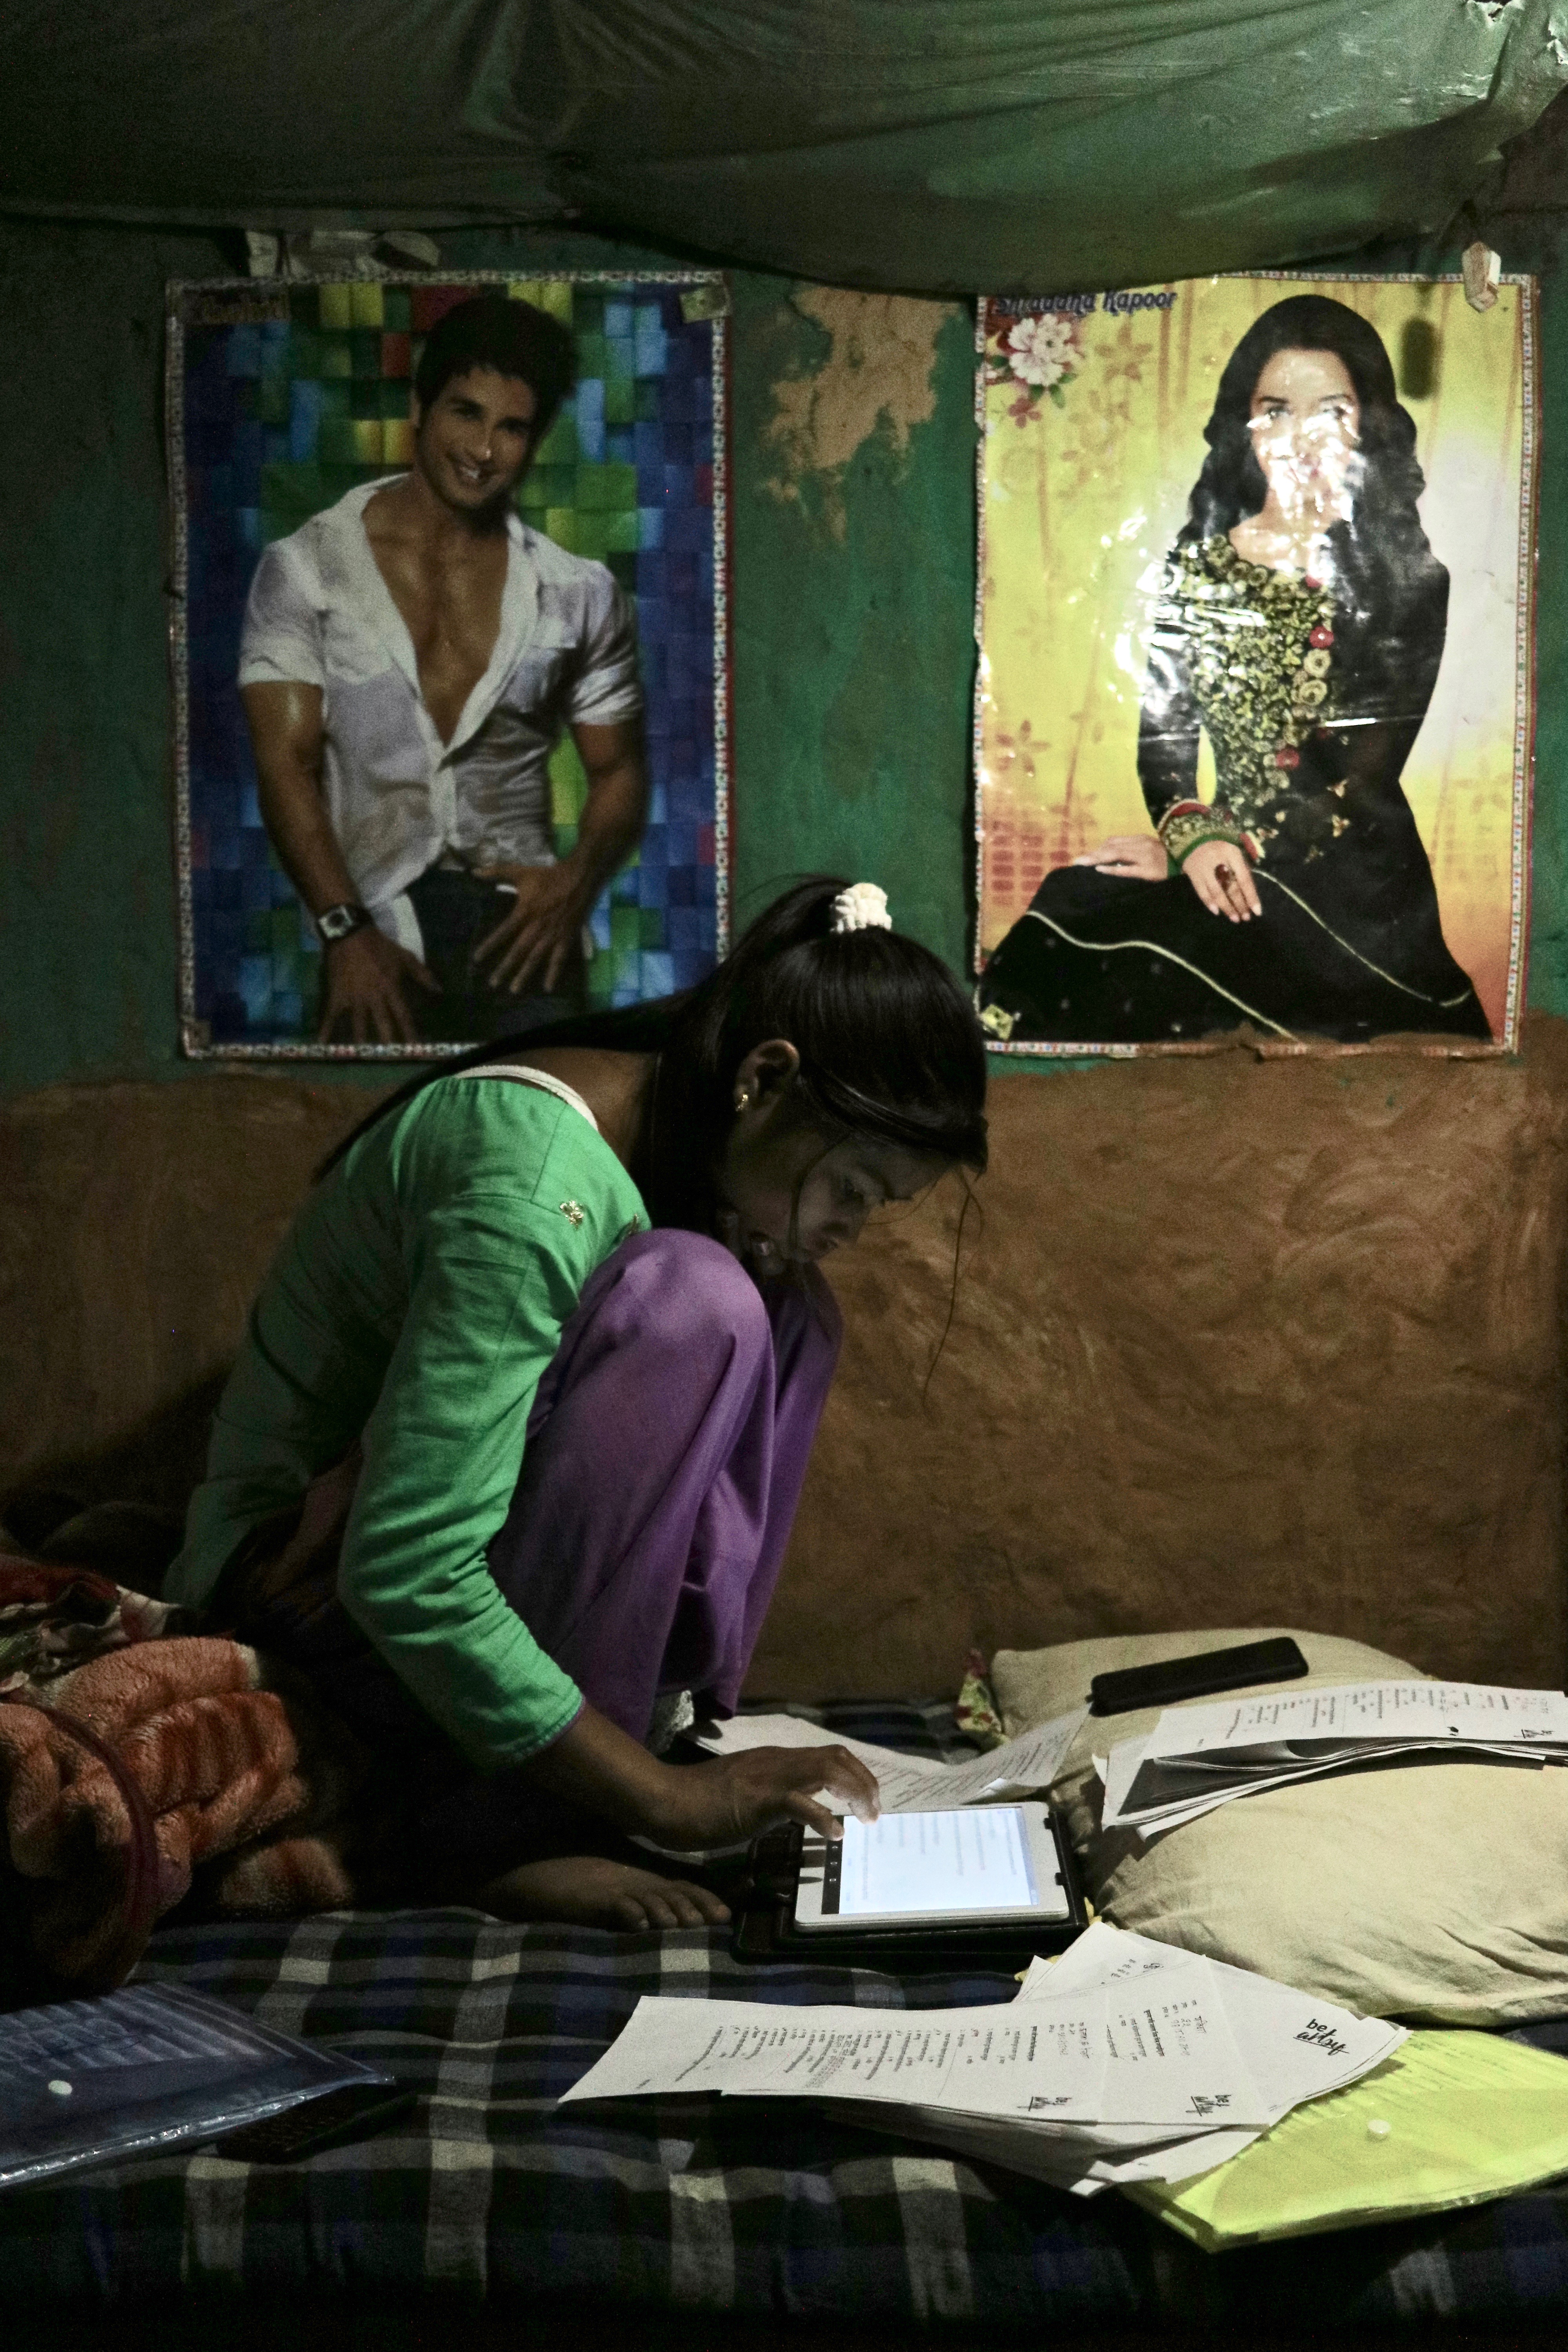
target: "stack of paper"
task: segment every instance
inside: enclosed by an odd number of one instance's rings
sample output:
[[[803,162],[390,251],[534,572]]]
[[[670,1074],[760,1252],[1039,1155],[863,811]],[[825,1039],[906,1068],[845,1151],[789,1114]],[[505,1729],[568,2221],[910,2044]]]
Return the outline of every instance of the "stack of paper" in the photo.
[[[1089,2193],[1120,2180],[1180,2180],[1224,2161],[1302,2102],[1359,2079],[1406,2039],[1402,2028],[1366,2019],[1277,1983],[1095,1923],[1056,1964],[1035,1963],[1016,2002],[977,2009],[899,2011],[645,1997],[613,2048],[566,2094],[565,2101],[712,2092],[731,2095],[811,2097],[898,2135],[921,2137]]]
[[[865,1762],[878,1778],[884,1812],[923,1811],[962,1807],[1009,1795],[1046,1789],[1056,1777],[1088,1713],[1080,1707],[963,1765],[923,1760],[837,1734],[812,1722],[786,1715],[751,1715],[697,1727],[690,1737],[715,1754],[725,1756],[760,1746],[841,1746]],[[837,1813],[847,1810],[841,1801],[824,1792],[823,1801]]]
[[[1369,1683],[1304,1691],[1284,1691],[1163,1712],[1151,1734],[1113,1747],[1106,1765],[1103,1827],[1133,1826],[1145,1840],[1236,1799],[1320,1775],[1407,1758],[1436,1749],[1534,1766],[1568,1757],[1568,1698],[1559,1692],[1421,1681]]]

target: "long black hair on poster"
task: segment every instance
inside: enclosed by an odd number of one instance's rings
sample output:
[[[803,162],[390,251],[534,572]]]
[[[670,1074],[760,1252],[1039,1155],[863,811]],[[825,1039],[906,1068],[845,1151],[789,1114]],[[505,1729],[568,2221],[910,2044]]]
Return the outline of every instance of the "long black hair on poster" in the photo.
[[[1375,700],[1399,687],[1395,672],[1413,628],[1424,634],[1435,611],[1440,626],[1448,575],[1432,551],[1416,507],[1426,483],[1415,455],[1415,424],[1399,400],[1393,365],[1377,330],[1347,305],[1323,295],[1296,295],[1270,306],[1239,341],[1225,368],[1204,436],[1210,450],[1189,499],[1188,519],[1177,544],[1201,543],[1261,511],[1268,488],[1257,457],[1249,419],[1254,390],[1268,362],[1283,349],[1331,352],[1345,365],[1360,404],[1359,463],[1352,513],[1329,530],[1340,609],[1336,628],[1348,688]]]

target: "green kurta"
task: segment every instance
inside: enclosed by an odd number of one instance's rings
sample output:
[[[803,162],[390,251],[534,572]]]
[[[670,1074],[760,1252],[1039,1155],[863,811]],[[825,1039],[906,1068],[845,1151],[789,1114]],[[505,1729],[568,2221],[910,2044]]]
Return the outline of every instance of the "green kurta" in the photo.
[[[165,1583],[169,1598],[201,1604],[242,1538],[266,1516],[300,1501],[310,1480],[361,1442],[364,1465],[342,1544],[338,1589],[344,1606],[433,1719],[480,1767],[498,1768],[531,1756],[566,1728],[582,1706],[576,1685],[543,1654],[489,1576],[485,1549],[503,1521],[519,1476],[533,1395],[589,1277],[627,1234],[648,1224],[637,1188],[586,1118],[555,1095],[513,1080],[458,1074],[430,1086],[368,1131],[305,1203],[268,1275],[216,1416],[205,1481],[192,1501],[184,1548]]]

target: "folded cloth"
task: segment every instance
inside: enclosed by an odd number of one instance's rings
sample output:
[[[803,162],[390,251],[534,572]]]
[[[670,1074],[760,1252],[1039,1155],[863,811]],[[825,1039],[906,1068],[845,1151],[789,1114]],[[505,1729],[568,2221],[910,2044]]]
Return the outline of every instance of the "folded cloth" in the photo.
[[[194,1629],[194,1614],[175,1604],[151,1600],[119,1586],[107,1576],[79,1565],[56,1566],[9,1554],[0,1544],[0,1693],[44,1685],[89,1660],[139,1642]]]
[[[378,1822],[366,1754],[305,1687],[277,1678],[255,1651],[231,1639],[183,1634],[181,1614],[80,1571],[0,1558],[0,1814],[8,1990],[23,1998],[108,1989],[130,1973],[153,1925],[196,1888],[204,1908],[221,1913],[301,1913],[345,1904],[379,1875],[374,1857],[386,1824]]]

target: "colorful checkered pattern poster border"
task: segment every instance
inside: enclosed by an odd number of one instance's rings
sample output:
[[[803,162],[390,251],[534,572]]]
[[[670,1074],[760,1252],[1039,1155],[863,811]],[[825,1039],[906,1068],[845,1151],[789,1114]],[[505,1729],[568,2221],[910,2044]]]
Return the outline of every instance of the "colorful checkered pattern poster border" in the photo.
[[[413,452],[408,403],[422,338],[451,305],[491,286],[538,305],[573,328],[577,382],[517,492],[521,518],[571,552],[605,562],[636,603],[647,710],[649,813],[640,848],[593,909],[588,1003],[617,1006],[659,996],[700,980],[728,946],[730,840],[727,445],[727,301],[721,276],[695,270],[626,276],[585,271],[526,280],[496,271],[416,277],[176,282],[168,287],[166,394],[173,534],[173,625],[182,1048],[191,1057],[345,1059],[440,1056],[457,1045],[330,1045],[315,1040],[321,955],[314,929],[273,852],[259,814],[254,763],[236,678],[244,602],[259,552],[359,485],[405,468]],[[568,734],[551,760],[552,818],[557,856],[573,848],[586,782]]]

